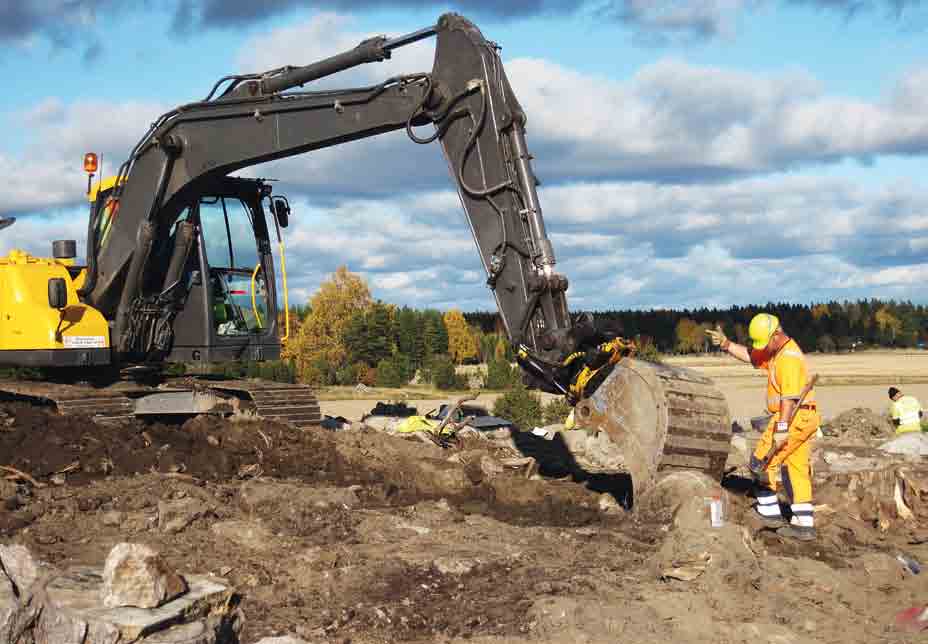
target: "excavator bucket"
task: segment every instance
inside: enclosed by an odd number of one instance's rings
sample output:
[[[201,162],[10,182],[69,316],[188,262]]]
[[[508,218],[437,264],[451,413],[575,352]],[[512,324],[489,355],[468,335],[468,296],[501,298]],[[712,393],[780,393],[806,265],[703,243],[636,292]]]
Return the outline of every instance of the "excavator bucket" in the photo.
[[[635,496],[646,491],[661,470],[687,469],[708,474],[718,481],[722,477],[731,442],[731,421],[725,398],[709,379],[691,370],[632,359],[623,359],[591,396],[580,401],[575,408],[576,429],[564,432],[565,443],[580,467],[589,473],[610,474],[625,473],[631,476]]]

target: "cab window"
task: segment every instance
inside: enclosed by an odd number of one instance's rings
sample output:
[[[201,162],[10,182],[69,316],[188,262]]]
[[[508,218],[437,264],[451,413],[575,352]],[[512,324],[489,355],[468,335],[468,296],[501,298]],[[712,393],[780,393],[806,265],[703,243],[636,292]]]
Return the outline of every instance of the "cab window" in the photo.
[[[217,334],[224,336],[246,335],[263,332],[268,323],[269,294],[257,247],[250,207],[240,199],[231,197],[203,198],[200,203],[200,222],[210,268],[210,287],[214,324]]]

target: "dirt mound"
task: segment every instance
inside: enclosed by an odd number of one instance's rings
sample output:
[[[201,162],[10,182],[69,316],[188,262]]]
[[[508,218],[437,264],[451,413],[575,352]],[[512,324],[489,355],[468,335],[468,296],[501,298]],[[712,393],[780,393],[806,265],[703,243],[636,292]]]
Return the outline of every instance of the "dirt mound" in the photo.
[[[602,520],[598,493],[573,483],[531,480],[505,470],[491,476],[458,454],[473,452],[473,445],[465,444],[449,449],[371,431],[331,432],[320,429],[300,431],[268,421],[234,421],[213,417],[202,417],[177,425],[133,421],[115,425],[97,425],[88,418],[63,416],[23,404],[0,405],[0,463],[12,467],[43,483],[83,485],[106,477],[158,473],[204,481],[223,481],[261,477],[288,478],[310,483],[328,483],[341,486],[362,485],[365,502],[383,506],[409,505],[423,500],[445,498],[456,500],[474,512],[490,514],[508,522],[556,525],[581,525]],[[484,442],[486,454],[492,458],[492,445]]]
[[[876,413],[866,408],[854,408],[840,414],[823,424],[822,431],[828,436],[836,437],[847,440],[860,441],[867,441],[871,439],[884,439],[894,434],[893,428],[887,417]]]
[[[24,404],[0,405],[0,416],[7,418],[0,430],[0,465],[12,466],[42,481],[63,474],[69,483],[79,484],[110,475],[127,475],[151,472],[182,473],[201,479],[215,480],[262,473],[271,476],[311,478],[333,472],[333,450],[313,434],[296,432],[286,426],[267,422],[229,422],[220,418],[201,417],[180,425],[150,424],[131,422],[114,425],[99,425],[84,417],[63,416]]]

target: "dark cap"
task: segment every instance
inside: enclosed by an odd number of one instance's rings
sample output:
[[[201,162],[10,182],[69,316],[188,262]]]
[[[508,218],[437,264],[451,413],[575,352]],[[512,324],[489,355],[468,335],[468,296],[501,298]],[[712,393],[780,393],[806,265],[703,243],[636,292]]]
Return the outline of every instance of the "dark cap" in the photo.
[[[895,387],[890,387],[888,390],[888,395],[890,399],[893,399],[899,392],[900,394],[900,390]]]

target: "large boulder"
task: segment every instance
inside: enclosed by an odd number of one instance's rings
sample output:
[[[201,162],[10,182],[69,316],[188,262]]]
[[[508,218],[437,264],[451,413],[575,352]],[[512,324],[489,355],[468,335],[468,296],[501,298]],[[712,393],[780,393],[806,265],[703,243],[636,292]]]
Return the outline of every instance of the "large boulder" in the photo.
[[[0,563],[8,578],[14,585],[17,592],[20,596],[26,594],[47,566],[37,561],[26,546],[16,544],[0,545]]]
[[[142,608],[155,608],[177,597],[187,591],[187,585],[183,578],[168,566],[156,551],[143,544],[119,543],[110,551],[104,566],[102,597],[104,606],[108,608],[128,606]]]

